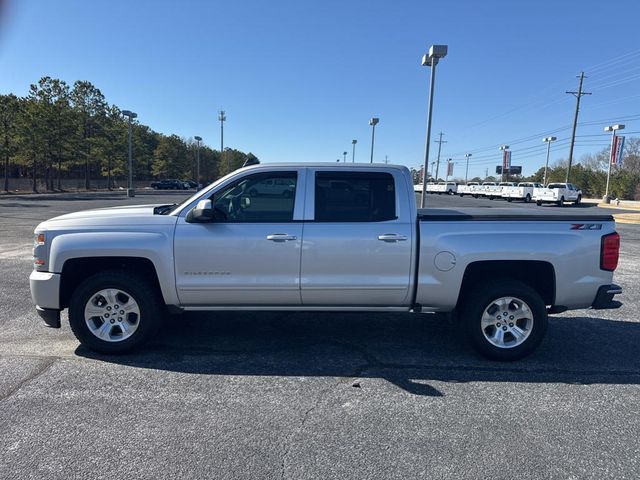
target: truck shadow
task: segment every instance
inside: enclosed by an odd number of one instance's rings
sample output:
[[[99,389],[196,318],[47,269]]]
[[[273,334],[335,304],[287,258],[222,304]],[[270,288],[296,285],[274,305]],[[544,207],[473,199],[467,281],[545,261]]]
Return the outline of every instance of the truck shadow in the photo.
[[[504,363],[486,360],[474,353],[465,343],[458,324],[442,316],[433,315],[340,313],[220,312],[216,313],[190,313],[168,319],[156,339],[138,352],[116,356],[99,355],[79,346],[76,355],[128,366],[193,374],[269,376],[323,376],[353,378],[355,387],[368,378],[383,378],[413,395],[442,396],[436,385],[441,382],[502,382],[592,384],[640,384],[640,324],[587,317],[552,317],[546,340],[532,356],[518,362]]]

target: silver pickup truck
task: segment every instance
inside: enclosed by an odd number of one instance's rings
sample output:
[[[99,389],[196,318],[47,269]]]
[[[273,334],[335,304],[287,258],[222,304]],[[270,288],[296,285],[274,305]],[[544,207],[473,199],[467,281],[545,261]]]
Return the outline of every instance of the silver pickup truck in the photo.
[[[468,340],[481,353],[493,359],[512,360],[526,356],[538,346],[546,332],[548,314],[582,308],[618,308],[621,304],[612,298],[622,290],[611,282],[618,260],[619,238],[611,215],[552,215],[523,213],[523,209],[417,210],[410,172],[403,166],[314,164],[253,165],[231,173],[179,205],[132,206],[91,210],[63,215],[42,223],[35,228],[34,268],[29,281],[38,313],[50,327],[60,327],[60,310],[68,308],[71,328],[81,343],[97,352],[116,353],[130,350],[151,337],[166,312],[238,310],[263,310],[405,312],[453,312]],[[269,183],[288,186],[280,191],[262,187]]]

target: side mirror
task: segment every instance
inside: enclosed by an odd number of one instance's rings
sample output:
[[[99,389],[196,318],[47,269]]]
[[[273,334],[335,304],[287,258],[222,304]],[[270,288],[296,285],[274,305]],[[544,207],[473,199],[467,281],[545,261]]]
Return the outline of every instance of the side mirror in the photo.
[[[214,213],[211,199],[206,199],[204,200],[200,200],[192,210],[186,215],[185,221],[189,223],[200,223],[211,222],[214,218]]]

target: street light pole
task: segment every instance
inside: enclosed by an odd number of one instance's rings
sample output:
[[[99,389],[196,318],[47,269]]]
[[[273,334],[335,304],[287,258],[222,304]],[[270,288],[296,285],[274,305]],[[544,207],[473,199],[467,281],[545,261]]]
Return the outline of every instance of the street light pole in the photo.
[[[220,152],[221,160],[223,159],[224,149],[224,130],[223,126],[226,119],[225,111],[221,110],[218,113],[218,119],[220,122],[221,133],[220,136]]]
[[[133,119],[137,118],[137,113],[127,110],[123,110],[122,113],[124,116],[128,117],[128,180],[127,197],[135,197],[135,191],[133,188],[132,160],[132,123]]]
[[[426,141],[425,150],[424,171],[426,171],[428,167],[430,142],[432,118],[433,100],[435,80],[436,66],[440,58],[444,58],[447,54],[448,48],[446,45],[434,45],[430,47],[428,54],[425,54],[422,59],[422,66],[431,66],[430,84],[427,122]],[[421,208],[424,208],[426,195],[426,173],[425,174],[423,180],[423,185],[421,197]]]
[[[372,117],[369,122],[369,125],[373,126],[372,127],[372,131],[371,150],[370,163],[373,163],[374,140],[375,136],[375,128],[376,126],[379,122],[379,118],[375,117]]]
[[[452,163],[452,159],[450,157],[447,161],[447,171],[446,180],[444,181],[448,182],[450,174],[449,171],[450,173]]]
[[[355,140],[354,138],[352,141],[352,163],[356,162],[355,161],[355,150],[357,142],[356,138]]]
[[[558,139],[554,136],[550,136],[552,137],[546,137],[542,140],[548,144],[547,149],[546,160],[543,179],[543,185],[546,186],[547,182],[547,176],[548,166],[550,154],[550,147],[552,142],[557,140]]]
[[[466,167],[465,180],[465,184],[466,184],[468,179],[468,175],[469,159],[472,155],[471,153],[467,153],[466,155],[465,153],[466,161]]]
[[[607,177],[605,193],[603,200],[604,200],[604,203],[610,203],[609,192],[610,179],[611,171],[611,166],[613,162],[615,153],[614,151],[615,145],[616,130],[623,130],[626,126],[623,124],[618,124],[605,127],[604,131],[607,132],[612,131],[611,146],[610,155],[608,163]]]
[[[196,184],[197,182],[196,190],[197,192],[200,188],[200,143],[203,139],[199,136],[195,136],[194,139],[195,139],[197,143],[196,168]]]
[[[346,162],[347,151],[344,151],[343,154],[343,163],[347,163]]]

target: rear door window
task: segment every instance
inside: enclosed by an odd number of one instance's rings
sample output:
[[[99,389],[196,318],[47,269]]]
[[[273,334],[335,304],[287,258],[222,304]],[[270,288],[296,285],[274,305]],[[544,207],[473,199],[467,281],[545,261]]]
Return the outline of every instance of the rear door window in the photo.
[[[394,180],[392,174],[379,172],[316,172],[315,183],[315,208],[314,217],[317,222],[376,222],[392,220],[396,219],[396,198]]]

